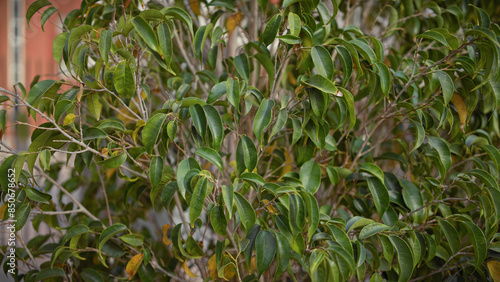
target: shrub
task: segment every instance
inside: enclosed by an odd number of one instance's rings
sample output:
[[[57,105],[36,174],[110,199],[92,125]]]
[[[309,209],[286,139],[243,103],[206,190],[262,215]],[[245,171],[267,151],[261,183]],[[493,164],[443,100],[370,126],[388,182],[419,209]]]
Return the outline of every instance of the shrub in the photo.
[[[177,1],[167,8],[155,1],[85,1],[62,20],[63,30],[53,41],[53,55],[66,79],[33,81],[28,92],[20,82],[12,92],[2,88],[2,129],[6,130],[5,112],[23,106],[34,121],[27,152],[9,152],[0,165],[2,196],[15,195],[16,228],[39,228],[43,222],[52,231],[30,239],[16,254],[27,270],[16,275],[28,281],[50,278],[83,281],[139,279],[145,281],[182,280],[199,275],[206,280],[269,281],[275,279],[325,281],[365,280],[378,281],[439,280],[449,276],[472,280],[498,279],[500,246],[498,228],[500,213],[499,166],[500,46],[499,10],[494,1],[420,1],[321,1],[317,0],[239,1]],[[27,23],[35,13],[42,13],[42,23],[58,11],[46,0],[37,0],[27,9]],[[16,189],[9,187],[8,169],[15,169]],[[2,207],[5,221],[10,217],[6,202]],[[60,169],[69,171],[61,181]]]

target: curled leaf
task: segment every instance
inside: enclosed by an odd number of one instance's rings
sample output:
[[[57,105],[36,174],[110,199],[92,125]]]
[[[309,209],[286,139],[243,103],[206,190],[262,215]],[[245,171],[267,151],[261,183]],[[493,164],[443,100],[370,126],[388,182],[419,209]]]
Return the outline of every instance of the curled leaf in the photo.
[[[131,258],[127,264],[126,269],[127,274],[128,274],[130,279],[132,279],[134,277],[138,270],[144,258],[144,254],[142,253],[140,253]]]

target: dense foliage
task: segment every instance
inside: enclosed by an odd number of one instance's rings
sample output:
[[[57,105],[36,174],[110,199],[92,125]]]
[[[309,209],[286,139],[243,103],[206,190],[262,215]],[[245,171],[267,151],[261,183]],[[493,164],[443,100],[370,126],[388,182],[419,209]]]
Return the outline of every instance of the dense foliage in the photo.
[[[28,8],[27,21],[40,12],[42,25],[57,21],[64,29],[53,42],[53,54],[66,78],[61,80],[34,80],[28,89],[19,82],[13,92],[2,88],[1,129],[12,126],[32,126],[29,148],[24,152],[3,149],[0,170],[3,199],[9,193],[7,171],[15,168],[16,229],[47,225],[51,231],[29,239],[17,252],[20,267],[17,277],[30,281],[50,278],[77,281],[96,281],[138,279],[144,281],[185,280],[198,275],[206,280],[271,281],[276,278],[286,281],[343,281],[347,280],[400,281],[462,277],[465,281],[498,279],[500,271],[500,209],[499,170],[500,48],[499,5],[493,1],[398,0],[374,1],[267,0],[139,1],[83,0],[81,7],[62,17],[48,0],[38,0]],[[22,106],[37,125],[5,120],[12,108]],[[0,212],[6,220],[9,214],[4,202]]]

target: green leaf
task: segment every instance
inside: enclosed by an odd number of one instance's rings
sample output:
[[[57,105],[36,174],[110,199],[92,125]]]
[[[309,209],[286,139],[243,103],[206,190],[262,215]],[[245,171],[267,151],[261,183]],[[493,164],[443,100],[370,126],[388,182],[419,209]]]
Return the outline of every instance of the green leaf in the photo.
[[[90,230],[88,226],[87,225],[79,224],[74,226],[73,226],[61,237],[61,241],[62,243],[66,243],[69,240],[77,236],[90,232]]]
[[[390,235],[389,238],[396,250],[398,258],[398,262],[399,274],[398,282],[407,281],[412,277],[414,266],[412,251],[406,242],[402,239],[395,235]]]
[[[486,240],[485,235],[481,229],[475,224],[467,221],[462,221],[462,224],[466,227],[469,237],[470,241],[472,241],[474,249],[475,255],[475,264],[476,268],[480,268],[483,264],[484,260],[486,259],[488,255],[487,244]]]
[[[300,120],[296,119],[297,118],[292,118],[293,132],[291,145],[295,144],[298,141],[302,135],[302,126]]]
[[[411,152],[412,152],[417,149],[423,144],[425,137],[425,131],[421,123],[416,121],[412,122],[414,123],[416,130],[416,140],[415,145],[412,150]]]
[[[340,56],[342,64],[343,72],[343,81],[342,86],[345,87],[345,86],[348,82],[351,76],[353,68],[353,64],[351,55],[348,50],[348,49],[343,46],[340,45],[335,47],[335,48]]]
[[[489,186],[494,188],[498,191],[499,190],[499,186],[496,180],[487,172],[481,169],[471,169],[473,170],[469,170],[467,173],[472,175],[474,176],[483,182],[484,185]]]
[[[149,118],[146,124],[143,129],[142,134],[142,139],[144,146],[149,154],[152,154],[154,146],[156,145],[163,124],[166,119],[167,115],[162,113],[159,113]]]
[[[98,121],[100,118],[100,117],[102,109],[102,105],[99,100],[99,94],[97,93],[92,93],[87,96],[87,106],[89,110],[89,111]]]
[[[358,238],[363,240],[379,233],[390,229],[390,227],[384,224],[383,224],[375,222],[370,224],[369,224],[362,228]]]
[[[269,142],[273,136],[277,134],[285,125],[287,120],[288,120],[288,109],[281,109],[279,113],[275,123],[272,129],[271,133],[269,137]]]
[[[237,146],[235,158],[238,173],[241,174],[246,170],[252,172],[255,168],[257,164],[257,151],[254,144],[252,140],[246,136],[242,136],[239,141]]]
[[[390,199],[388,190],[384,184],[384,182],[382,182],[377,178],[373,178],[371,177],[367,179],[370,192],[372,194],[374,201],[375,207],[381,218],[389,206],[390,202]]]
[[[207,30],[207,26],[204,25],[199,27],[195,34],[193,45],[194,50],[195,52],[195,56],[200,59],[202,59],[203,49],[203,44],[205,36],[205,31]]]
[[[206,133],[207,121],[205,114],[202,107],[198,104],[196,104],[189,107],[189,110],[193,124],[196,130],[203,140],[205,140]]]
[[[289,264],[290,260],[290,254],[291,248],[288,241],[284,235],[278,232],[275,232],[276,239],[277,259],[277,267],[275,275],[275,277],[279,277],[287,268]]]
[[[272,118],[272,110],[275,104],[274,100],[263,99],[263,100],[258,109],[255,115],[253,126],[254,133],[262,148],[263,145],[264,135],[264,130],[268,127],[271,122]]]
[[[213,207],[210,213],[210,221],[213,228],[215,232],[221,236],[227,236],[227,230],[226,232],[227,222],[224,214],[224,210],[223,207],[217,205]]]
[[[391,78],[389,69],[385,64],[381,63],[375,63],[375,65],[379,71],[381,86],[382,91],[385,96],[388,97],[389,92],[391,85],[392,80]]]
[[[168,7],[161,10],[161,12],[166,16],[181,20],[183,23],[187,25],[190,31],[191,35],[193,35],[194,34],[193,29],[193,25],[192,20],[188,13],[184,10],[178,7]]]
[[[108,62],[108,55],[111,49],[113,33],[113,31],[106,29],[102,29],[100,33],[99,46],[99,50],[100,54],[103,59],[104,62],[107,66]]]
[[[384,184],[384,173],[380,167],[373,163],[364,163],[360,168],[361,171],[365,171],[376,177],[380,180],[381,184]]]
[[[42,97],[44,96],[48,96],[49,94],[54,93],[59,89],[60,85],[59,83],[54,80],[44,80],[37,83],[33,86],[28,94],[27,98],[26,100],[28,104],[35,106],[37,101]]]
[[[452,224],[446,220],[442,220],[438,222],[447,240],[449,245],[452,252],[452,254],[456,254],[460,249],[461,242],[460,235]]]
[[[296,14],[292,12],[291,11],[288,15],[288,23],[290,31],[290,34],[294,36],[299,36],[299,35],[301,28],[301,22],[300,17]]]
[[[306,191],[307,191],[313,195],[317,192],[320,187],[321,183],[321,167],[314,161],[310,160],[303,164],[300,169],[299,176],[300,174],[300,179]]]
[[[325,93],[314,88],[309,88],[311,89],[308,89],[309,98],[311,106],[313,112],[318,118],[323,119],[326,112],[327,112],[329,104],[329,94]]]
[[[351,241],[347,234],[341,229],[335,225],[331,224],[327,226],[335,241],[339,243],[342,247],[348,251],[351,256],[353,256],[354,252],[351,242]],[[373,222],[372,220],[370,223]]]
[[[38,202],[49,204],[52,198],[52,196],[48,194],[41,192],[33,188],[29,187],[25,187],[24,190],[26,193],[26,195],[29,199],[33,201]]]
[[[256,257],[257,269],[260,277],[269,267],[273,261],[276,253],[277,247],[276,241],[274,235],[270,232],[266,230],[261,230],[257,236],[256,241]]]
[[[495,165],[497,171],[500,171],[500,151],[495,147],[491,145],[485,144],[487,145],[482,145],[480,146],[482,150],[486,152]]]
[[[127,159],[127,154],[125,153],[121,153],[117,155],[104,160],[99,162],[96,163],[104,168],[109,169],[117,168],[123,164],[124,164]]]
[[[204,254],[204,253],[199,244],[196,242],[192,236],[189,236],[185,243],[187,254],[188,252],[190,256],[187,257],[192,258],[194,259],[202,257]]]
[[[215,84],[211,89],[207,99],[207,103],[210,104],[216,101],[217,100],[227,92],[227,82],[225,81]]]
[[[339,88],[339,89],[343,95],[343,97],[347,105],[349,113],[349,122],[350,120],[349,127],[349,131],[355,126],[356,122],[356,116],[354,104],[354,98],[352,94],[347,90],[343,88]]]
[[[247,56],[244,52],[243,54],[239,55],[234,58],[234,65],[238,73],[244,80],[248,80],[250,77],[250,68]]]
[[[403,189],[403,199],[405,203],[410,209],[411,211],[415,211],[423,207],[424,203],[421,191],[411,182],[403,179],[398,179],[400,184]],[[423,223],[425,219],[425,210],[424,209],[414,212],[412,216],[415,222],[419,223]]]
[[[193,191],[193,194],[191,198],[190,205],[190,211],[189,211],[191,226],[194,227],[194,223],[195,221],[200,215],[203,209],[207,195],[208,183],[207,184],[208,181],[206,177],[201,177],[197,182]]]
[[[237,209],[240,220],[246,230],[249,230],[254,224],[256,220],[256,216],[255,211],[247,199],[239,193],[235,191],[234,195],[234,199]]]
[[[300,233],[305,225],[306,221],[306,211],[304,202],[301,196],[296,194],[289,194],[289,211],[288,215],[290,227],[293,235],[295,236]],[[302,235],[299,236],[302,237]]]
[[[178,189],[177,182],[173,181],[173,182],[168,183],[164,188],[161,195],[161,201],[163,206],[167,209],[175,194],[175,193],[177,190]]]
[[[138,34],[151,49],[156,52],[159,52],[158,40],[153,30],[149,24],[145,19],[140,16],[138,16],[134,18],[133,17],[132,22]]]
[[[361,55],[361,56],[371,64],[375,63],[377,60],[377,58],[374,51],[370,48],[368,44],[358,39],[353,40],[349,41],[356,49]]]
[[[194,170],[200,171],[201,169],[200,165],[197,162],[194,158],[188,158],[181,161],[178,166],[176,175],[177,177],[177,184],[180,192],[183,197],[186,198],[185,193],[186,195],[186,188],[184,182],[186,176],[189,171]]]
[[[235,82],[232,78],[228,78],[226,84],[226,92],[227,98],[230,104],[234,106],[237,112],[239,112],[240,91],[238,81]]]
[[[18,231],[22,229],[26,223],[29,217],[31,209],[29,205],[27,204],[22,204],[15,212],[15,216],[14,218],[16,222],[15,225],[15,230]]]
[[[163,170],[163,166],[164,162],[162,158],[158,156],[154,156],[151,160],[150,164],[149,173],[149,177],[151,182],[152,188],[153,190],[160,183],[162,176]]]
[[[250,172],[246,172],[242,174],[241,174],[239,178],[239,179],[252,182],[257,184],[261,186],[265,185],[265,181],[263,177],[255,173]]]
[[[332,251],[337,257],[347,264],[348,269],[346,275],[347,276],[351,273],[356,269],[354,260],[354,256],[353,256],[344,248],[338,243],[335,242],[335,243],[329,246],[328,250]],[[339,265],[343,265],[340,262]]]
[[[117,66],[114,72],[113,77],[113,83],[116,90],[119,95],[123,96],[123,98],[130,99],[135,95],[135,83],[134,76],[131,69],[129,65],[126,61],[121,61]]]
[[[128,230],[127,226],[123,224],[119,223],[115,223],[104,230],[99,237],[98,242],[98,249],[100,253],[102,249],[102,248],[106,242],[110,240],[113,236],[121,232]],[[102,257],[101,252],[99,255]]]
[[[50,166],[51,154],[49,149],[45,149],[40,152],[39,159],[40,165],[43,170],[49,170],[50,168]]]
[[[28,7],[28,8],[26,12],[26,19],[28,27],[30,27],[30,21],[34,14],[35,14],[42,8],[49,5],[53,5],[47,0],[38,0],[34,2]]]
[[[92,268],[87,268],[82,271],[81,276],[84,282],[104,282],[105,280],[103,278],[101,273],[96,270]]]
[[[440,43],[445,46],[451,50],[453,49],[448,43],[445,37],[440,33],[436,31],[432,30],[428,30],[421,34],[417,35],[417,38],[423,38],[432,40]]]
[[[206,147],[200,147],[202,148],[198,148],[195,152],[195,154],[207,160],[211,163],[218,167],[221,172],[223,171],[223,164],[222,159],[218,153],[214,150],[210,148]]]
[[[244,240],[242,240],[242,242],[247,241],[248,243],[246,247],[242,251],[248,268],[250,269],[251,265],[252,256],[252,252],[255,245],[257,235],[258,235],[261,228],[261,226],[257,224],[255,224],[249,229],[247,229],[247,233]]]
[[[50,278],[59,277],[66,277],[66,274],[62,268],[56,267],[52,267],[50,268],[45,268],[41,270],[41,271],[37,273],[34,279],[34,281],[46,281],[52,279]]]
[[[320,75],[313,75],[313,76],[306,80],[307,81],[302,81],[302,83],[308,86],[313,87],[317,89],[326,93],[335,94],[336,94],[338,90],[337,89],[332,81]]]
[[[233,212],[234,196],[234,191],[232,186],[230,185],[222,185],[221,190],[222,190],[222,194],[225,205],[228,212],[229,219],[233,218],[232,217]]]
[[[54,59],[58,64],[60,67],[62,59],[63,55],[63,52],[67,38],[68,38],[69,34],[68,32],[62,32],[55,37],[53,41],[52,48],[52,55]]]
[[[282,17],[280,14],[276,14],[268,21],[264,30],[264,31],[261,35],[261,42],[262,42],[267,46],[271,44],[274,41],[277,34],[281,25]]]
[[[454,91],[454,83],[451,77],[446,72],[442,71],[436,71],[436,75],[441,85],[443,94],[444,101],[445,105],[448,105],[453,95]]]
[[[77,43],[81,41],[84,35],[92,30],[93,28],[92,26],[85,24],[77,27],[71,30],[69,37],[67,41],[68,50],[69,54],[73,54],[73,52],[77,45]]]
[[[209,105],[203,105],[203,109],[207,118],[208,125],[212,136],[212,148],[217,151],[219,151],[223,141],[224,137],[224,129],[221,116],[217,110],[213,106]]]
[[[169,72],[170,72],[175,75],[171,69],[170,68],[170,64],[172,60],[173,52],[173,46],[171,32],[167,24],[163,23],[159,25],[157,31],[159,43],[159,47],[163,56],[165,63],[168,68]]]
[[[120,239],[124,242],[129,245],[139,247],[137,246],[142,246],[143,244],[144,239],[143,236],[135,234],[125,234],[127,235],[120,236],[119,239]]]
[[[452,161],[450,148],[447,142],[443,140],[444,139],[438,137],[428,136],[428,141],[431,146],[438,152],[440,165],[441,164],[443,166],[444,170],[441,176],[442,180],[444,180],[445,175],[449,170],[451,167]]]
[[[311,55],[314,65],[316,68],[318,72],[318,74],[330,80],[332,79],[334,67],[333,66],[333,62],[330,54],[324,47],[320,46],[314,46],[311,50]]]
[[[307,219],[309,224],[308,233],[308,241],[306,242],[310,242],[318,227],[320,219],[319,208],[318,203],[315,197],[311,194],[305,191],[301,191],[299,192],[303,199],[306,207],[307,213]]]
[[[48,7],[43,13],[41,17],[41,21],[40,26],[41,24],[42,31],[44,31],[44,26],[47,21],[54,13],[58,11],[58,9],[54,7]],[[29,22],[28,23],[29,25]]]

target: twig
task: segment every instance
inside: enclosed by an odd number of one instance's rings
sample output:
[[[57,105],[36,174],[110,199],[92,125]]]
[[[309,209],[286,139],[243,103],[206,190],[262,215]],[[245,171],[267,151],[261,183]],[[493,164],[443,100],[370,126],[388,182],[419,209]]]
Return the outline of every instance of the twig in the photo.
[[[97,173],[99,177],[102,187],[105,201],[106,205],[107,213],[109,221],[109,223],[110,227],[113,223],[112,224],[112,220],[109,203],[106,190],[106,186],[104,182],[101,174],[99,169],[97,167]]]
[[[61,185],[55,180],[48,175],[44,173],[41,169],[35,166],[36,170],[37,169],[41,176],[42,176],[50,182],[65,194],[78,206],[81,211],[92,219],[98,221],[99,221],[99,219],[87,210],[77,199],[73,197],[73,195],[69,192]]]

